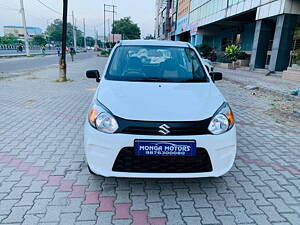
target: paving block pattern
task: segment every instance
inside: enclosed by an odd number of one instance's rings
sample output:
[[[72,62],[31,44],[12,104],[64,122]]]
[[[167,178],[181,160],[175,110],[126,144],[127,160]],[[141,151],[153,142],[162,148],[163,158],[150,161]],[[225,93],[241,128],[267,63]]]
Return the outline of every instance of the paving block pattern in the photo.
[[[68,67],[69,76],[74,82],[60,83],[54,82],[58,73],[55,68],[49,68],[41,72],[36,72],[29,76],[0,80],[0,224],[99,224],[103,225],[116,224],[152,225],[199,224],[300,224],[300,175],[299,152],[300,140],[299,123],[288,118],[286,124],[279,123],[266,112],[271,106],[268,99],[253,95],[236,85],[224,80],[217,84],[233,107],[237,121],[238,141],[238,153],[235,164],[229,173],[219,178],[187,179],[142,179],[106,178],[89,174],[83,151],[83,123],[92,97],[97,86],[94,81],[86,80],[83,76],[85,70],[104,66],[105,59],[95,57],[73,63]]]

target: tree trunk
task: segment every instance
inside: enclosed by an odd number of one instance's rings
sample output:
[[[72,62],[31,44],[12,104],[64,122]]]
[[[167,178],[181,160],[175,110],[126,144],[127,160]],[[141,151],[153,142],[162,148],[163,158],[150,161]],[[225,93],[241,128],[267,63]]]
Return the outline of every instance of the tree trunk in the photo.
[[[59,82],[65,82],[67,80],[66,75],[66,64],[65,59],[64,59],[61,57],[59,65]]]

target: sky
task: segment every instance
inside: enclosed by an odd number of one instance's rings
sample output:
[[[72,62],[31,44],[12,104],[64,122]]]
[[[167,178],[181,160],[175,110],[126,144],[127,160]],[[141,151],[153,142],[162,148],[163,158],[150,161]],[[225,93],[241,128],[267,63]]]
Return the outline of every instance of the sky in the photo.
[[[99,35],[103,35],[104,16],[103,13],[103,4],[113,4],[117,5],[117,10],[116,19],[124,17],[130,16],[134,23],[137,23],[141,29],[142,37],[154,33],[155,0],[69,0],[68,15],[69,13],[68,21],[72,23],[72,19],[71,15],[73,10],[76,19],[77,25],[83,31],[83,17],[86,21],[86,33],[90,36],[95,36],[95,30],[98,30]],[[25,9],[27,26],[35,26],[40,27],[44,30],[54,19],[61,18],[62,6],[62,0],[23,0]],[[20,0],[0,0],[0,35],[3,35],[3,26],[8,25],[22,25],[21,16],[19,12],[20,4]],[[107,15],[106,26],[111,28],[112,20],[112,13],[110,13],[110,17]],[[40,3],[42,2],[52,9],[49,9]]]

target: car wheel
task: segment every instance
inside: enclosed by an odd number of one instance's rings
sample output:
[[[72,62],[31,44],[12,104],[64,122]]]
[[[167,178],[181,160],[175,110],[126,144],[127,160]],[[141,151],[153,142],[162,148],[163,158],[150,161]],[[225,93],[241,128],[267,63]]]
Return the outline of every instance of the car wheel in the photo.
[[[93,172],[89,166],[88,167],[89,173],[93,175],[97,175],[97,174]]]

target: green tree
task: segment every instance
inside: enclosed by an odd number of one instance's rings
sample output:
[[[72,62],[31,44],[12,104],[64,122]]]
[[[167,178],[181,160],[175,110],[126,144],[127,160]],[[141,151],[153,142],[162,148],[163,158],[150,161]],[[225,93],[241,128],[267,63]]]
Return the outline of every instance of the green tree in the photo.
[[[87,46],[92,47],[95,45],[95,39],[92,37],[88,36],[87,38],[86,36],[86,40]]]
[[[35,35],[31,41],[32,46],[33,45],[40,46],[45,46],[47,43],[47,41],[43,35]]]
[[[23,43],[22,41],[18,40],[16,36],[12,34],[6,34],[8,35],[4,35],[3,37],[0,37],[0,44],[3,45],[15,45],[19,43]]]
[[[124,17],[119,20],[115,21],[113,26],[112,33],[115,34],[120,34],[122,35],[122,39],[128,40],[131,39],[140,39],[141,32],[140,29],[137,24],[133,23],[133,22],[130,17]]]
[[[46,34],[48,35],[50,41],[59,42],[61,42],[62,36],[62,20],[58,19],[55,19],[53,23],[48,26],[46,30]],[[68,23],[67,26],[67,45],[71,46],[72,44],[73,46],[73,25],[70,23]],[[77,44],[80,44],[80,40],[82,36],[82,31],[80,30],[76,27]]]
[[[95,41],[93,37],[88,36],[87,38],[86,36],[86,45],[90,47],[94,46],[95,45]],[[77,41],[77,45],[80,46],[84,47],[84,37],[82,36],[80,36]]]

